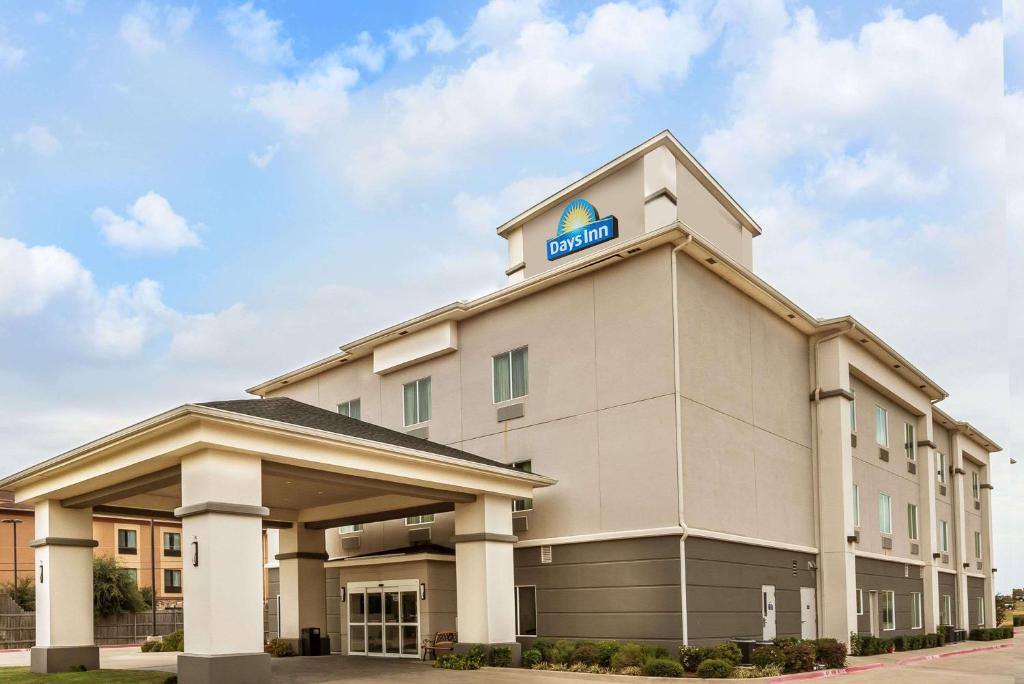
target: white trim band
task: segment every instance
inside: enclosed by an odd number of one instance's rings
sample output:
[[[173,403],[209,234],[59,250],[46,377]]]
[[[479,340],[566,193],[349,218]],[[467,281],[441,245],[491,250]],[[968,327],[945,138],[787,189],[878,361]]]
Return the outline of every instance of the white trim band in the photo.
[[[701,538],[779,549],[817,555],[819,550],[815,547],[771,540],[760,539],[739,535],[689,527],[687,531],[687,536]]]
[[[527,548],[531,547],[589,542],[648,537],[683,535],[685,530],[681,527],[673,526],[669,527],[595,533],[560,537],[520,540],[514,544],[514,548]]]
[[[855,557],[860,557],[897,563],[919,566],[925,566],[926,562],[916,559],[912,559],[894,556],[889,556],[882,554],[864,551],[854,551]]]

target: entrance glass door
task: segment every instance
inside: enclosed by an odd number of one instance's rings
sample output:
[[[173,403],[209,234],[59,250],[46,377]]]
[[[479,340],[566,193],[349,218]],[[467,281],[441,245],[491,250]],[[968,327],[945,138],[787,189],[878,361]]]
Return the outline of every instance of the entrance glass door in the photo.
[[[349,583],[347,591],[349,610],[349,653],[389,657],[419,657],[419,610],[418,579],[380,583]]]

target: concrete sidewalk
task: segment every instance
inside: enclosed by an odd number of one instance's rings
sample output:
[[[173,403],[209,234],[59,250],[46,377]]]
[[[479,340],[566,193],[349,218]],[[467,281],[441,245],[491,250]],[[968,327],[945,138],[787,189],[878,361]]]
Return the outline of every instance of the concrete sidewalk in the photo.
[[[177,653],[142,653],[139,647],[135,646],[100,647],[100,668],[105,669],[134,670],[147,670],[162,671],[172,673],[176,672],[176,663]],[[0,651],[0,667],[14,667],[19,666],[28,667],[30,663],[30,650]]]
[[[994,641],[965,641],[940,647],[890,653],[873,656],[848,657],[848,665],[852,667],[872,663],[881,663],[887,666],[899,664],[909,664],[930,659],[949,657],[954,654],[981,649],[992,650],[1011,647],[1017,639],[1024,638],[1024,635],[1018,635],[1016,639],[1009,639]]]

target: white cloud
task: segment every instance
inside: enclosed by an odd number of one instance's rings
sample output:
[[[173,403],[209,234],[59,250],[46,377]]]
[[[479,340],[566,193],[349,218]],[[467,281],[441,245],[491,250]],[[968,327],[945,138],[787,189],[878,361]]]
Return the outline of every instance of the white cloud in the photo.
[[[473,46],[492,48],[515,42],[525,24],[544,19],[547,0],[492,0],[478,10],[471,25],[467,31],[468,42]]]
[[[63,5],[64,10],[69,14],[76,15],[81,14],[87,4],[85,0],[64,0]]]
[[[0,41],[0,67],[7,70],[12,70],[20,66],[23,61],[25,55],[25,51],[12,45]]]
[[[151,340],[174,314],[163,304],[161,284],[149,279],[144,279],[131,286],[118,285],[110,289],[100,302],[89,331],[92,346],[101,356],[124,357],[140,354],[147,342]]]
[[[185,218],[175,213],[167,199],[155,193],[150,192],[138,198],[128,210],[129,218],[124,218],[106,207],[97,208],[93,213],[93,221],[98,225],[109,243],[132,253],[173,253],[184,247],[200,246],[201,242],[196,230],[197,226],[190,226]]]
[[[93,287],[91,275],[72,254],[56,246],[28,246],[18,240],[0,237],[0,273],[5,274],[0,280],[0,318],[35,314],[44,308],[52,299],[65,294],[80,297],[90,297]]]
[[[535,176],[520,179],[506,186],[496,193],[485,195],[477,195],[461,192],[457,194],[453,201],[453,205],[460,224],[464,228],[485,233],[492,231],[500,224],[544,199],[579,178],[581,174],[574,172],[563,176]]]
[[[940,169],[928,176],[911,168],[906,161],[885,151],[868,150],[857,156],[844,155],[827,159],[820,173],[809,185],[808,190],[825,196],[847,200],[855,198],[918,198],[938,195],[949,186],[949,175],[947,169]]]
[[[258,168],[262,169],[268,166],[275,157],[279,149],[279,144],[271,144],[264,147],[263,151],[259,153],[250,152],[248,156],[251,163]]]
[[[179,42],[191,26],[198,12],[195,8],[168,5],[156,6],[142,1],[131,11],[121,17],[119,33],[121,38],[137,55],[148,56],[165,51],[168,45]]]
[[[353,63],[359,65],[372,72],[378,72],[383,68],[387,51],[385,47],[376,43],[368,32],[364,31],[359,34],[356,44],[344,48],[342,54]]]
[[[291,64],[294,60],[291,38],[282,38],[281,33],[282,21],[269,18],[265,10],[257,9],[250,3],[229,7],[220,12],[220,18],[232,40],[233,47],[253,61],[263,64]]]
[[[306,72],[293,80],[283,79],[254,87],[250,90],[248,102],[250,108],[279,123],[289,134],[310,134],[330,121],[338,122],[348,110],[349,90],[358,80],[359,76],[357,71],[343,65],[337,55],[329,55],[312,64]]]
[[[36,124],[32,124],[25,131],[15,134],[12,139],[14,143],[21,145],[25,145],[38,154],[46,156],[51,156],[55,154],[60,150],[62,146],[60,142],[49,130],[46,126]]]
[[[388,32],[391,50],[395,52],[399,59],[406,60],[412,58],[422,50],[431,53],[446,53],[454,50],[458,42],[443,21],[437,17],[433,17],[422,23],[403,29]]]

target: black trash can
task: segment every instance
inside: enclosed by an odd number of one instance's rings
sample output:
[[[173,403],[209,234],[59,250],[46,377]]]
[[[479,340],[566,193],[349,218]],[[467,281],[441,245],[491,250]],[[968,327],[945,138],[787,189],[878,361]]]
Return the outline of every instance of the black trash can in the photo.
[[[742,664],[751,664],[751,655],[755,646],[756,640],[752,639],[731,639],[732,643],[736,644],[740,648],[742,655]]]
[[[300,655],[305,656],[317,656],[321,655],[321,645],[320,628],[317,627],[301,628],[300,649]]]

